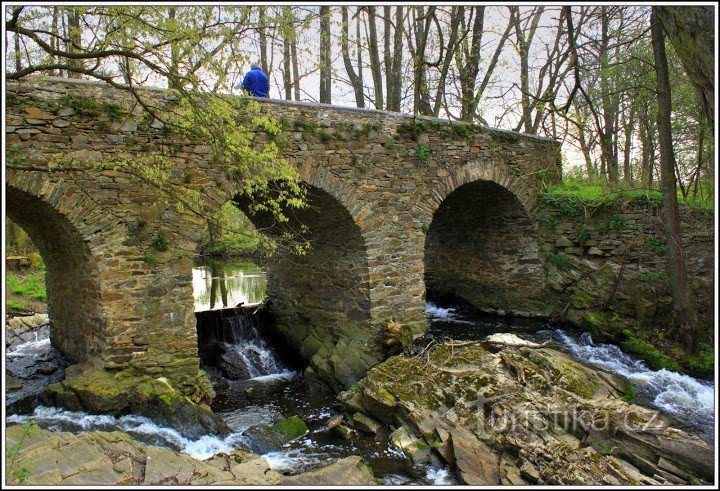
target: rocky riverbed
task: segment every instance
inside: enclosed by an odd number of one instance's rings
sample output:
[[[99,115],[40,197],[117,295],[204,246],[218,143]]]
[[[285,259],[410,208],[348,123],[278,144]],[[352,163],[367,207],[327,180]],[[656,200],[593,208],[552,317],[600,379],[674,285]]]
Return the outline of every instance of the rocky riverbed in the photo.
[[[7,464],[10,484],[43,485],[222,485],[230,486],[255,485],[372,485],[376,482],[370,469],[362,463],[360,458],[353,456],[342,459],[322,468],[291,476],[285,476],[271,469],[267,459],[243,450],[233,450],[229,453],[220,453],[206,460],[199,460],[167,448],[141,444],[122,432],[90,432],[77,435],[66,432],[53,432],[34,426],[14,425],[7,428],[6,445],[18,455]]]
[[[369,371],[366,377],[338,397],[344,404],[350,425],[361,431],[391,430],[391,441],[416,463],[438,460],[453,466],[462,482],[475,485],[573,484],[577,485],[700,484],[714,481],[714,450],[699,436],[677,428],[675,422],[647,408],[625,402],[633,394],[623,379],[573,361],[569,356],[549,348],[506,347],[499,349],[477,342],[448,341],[429,345],[392,357]]]

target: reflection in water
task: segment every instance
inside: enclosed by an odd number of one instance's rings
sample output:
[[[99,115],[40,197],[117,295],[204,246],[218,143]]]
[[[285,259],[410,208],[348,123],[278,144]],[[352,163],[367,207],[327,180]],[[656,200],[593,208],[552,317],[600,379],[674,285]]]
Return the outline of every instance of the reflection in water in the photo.
[[[267,281],[265,270],[254,263],[244,261],[203,258],[199,260],[199,265],[193,268],[193,283],[195,306],[195,311],[199,311],[234,307],[241,303],[247,305],[259,303],[265,298]]]

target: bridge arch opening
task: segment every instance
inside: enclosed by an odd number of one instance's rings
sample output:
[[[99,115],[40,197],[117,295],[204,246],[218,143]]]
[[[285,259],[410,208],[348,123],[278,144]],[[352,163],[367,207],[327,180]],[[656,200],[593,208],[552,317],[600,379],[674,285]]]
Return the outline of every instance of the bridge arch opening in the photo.
[[[105,328],[101,302],[98,267],[85,240],[69,219],[43,199],[11,186],[6,186],[6,215],[22,228],[39,251],[45,265],[45,282],[51,342],[62,354],[72,361],[81,362],[100,352],[105,344]]]
[[[375,346],[371,331],[370,294],[368,262],[364,238],[348,209],[332,193],[304,182],[306,190],[306,206],[301,209],[284,210],[289,221],[279,224],[269,212],[254,212],[246,199],[235,197],[231,202],[246,215],[259,232],[277,240],[278,248],[264,258],[267,274],[267,296],[274,321],[274,330],[288,347],[308,362],[315,370],[338,388],[350,385],[359,379],[371,364],[364,352]],[[291,250],[296,242],[286,240],[286,233],[299,231],[302,244],[306,239],[311,245],[303,254],[296,254]]]
[[[539,257],[533,224],[524,207],[515,194],[493,181],[477,180],[458,187],[446,197],[435,212],[426,236],[424,263],[427,300],[445,300],[449,298],[459,298],[482,310],[494,311],[538,313],[543,310],[542,291],[545,279],[545,271]]]

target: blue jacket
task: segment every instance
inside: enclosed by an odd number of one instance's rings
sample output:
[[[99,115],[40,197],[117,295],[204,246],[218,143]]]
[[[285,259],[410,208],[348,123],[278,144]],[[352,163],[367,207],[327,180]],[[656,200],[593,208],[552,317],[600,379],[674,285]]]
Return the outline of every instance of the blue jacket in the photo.
[[[269,80],[267,75],[259,68],[254,68],[246,74],[242,83],[242,87],[250,92],[251,95],[261,97],[269,97]]]

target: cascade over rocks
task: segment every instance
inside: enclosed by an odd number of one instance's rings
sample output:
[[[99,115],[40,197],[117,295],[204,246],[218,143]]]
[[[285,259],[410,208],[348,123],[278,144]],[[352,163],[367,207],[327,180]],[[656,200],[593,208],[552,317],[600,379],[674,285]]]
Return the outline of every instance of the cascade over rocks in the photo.
[[[507,346],[499,350],[480,344],[446,342],[438,346],[425,357],[398,355],[371,369],[365,378],[338,397],[349,414],[363,414],[398,428],[394,433],[396,445],[417,463],[440,458],[455,467],[459,478],[467,484],[482,485],[574,484],[579,485],[622,484],[695,484],[714,481],[714,449],[699,437],[675,427],[673,422],[654,411],[622,401],[627,386],[621,378],[585,366],[552,349]]]

